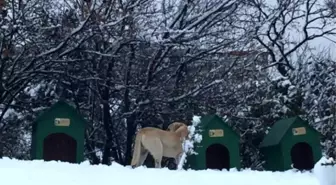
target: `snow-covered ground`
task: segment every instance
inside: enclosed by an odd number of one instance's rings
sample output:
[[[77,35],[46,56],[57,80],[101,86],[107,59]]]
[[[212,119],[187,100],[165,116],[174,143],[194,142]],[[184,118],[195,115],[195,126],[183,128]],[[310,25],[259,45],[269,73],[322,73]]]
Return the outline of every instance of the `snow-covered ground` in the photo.
[[[166,168],[159,169],[140,167],[133,169],[129,166],[123,166],[113,162],[111,166],[101,165],[90,165],[87,161],[80,164],[73,164],[53,161],[49,162],[45,162],[41,160],[27,161],[22,161],[14,159],[4,158],[0,159],[0,180],[1,184],[10,185],[114,185],[179,185],[206,185],[210,184],[235,185],[336,185],[335,176],[335,167],[331,166],[324,166],[320,164],[329,161],[323,157],[315,166],[312,172],[297,172],[290,170],[283,172],[279,172],[243,170],[239,171],[232,169],[230,171],[208,170],[170,170]],[[193,142],[199,142],[201,139],[195,129],[200,122],[200,117],[194,116],[192,122],[193,123],[189,128],[191,140],[184,145],[185,149],[189,154],[193,154]],[[179,166],[182,166],[182,161]]]
[[[170,185],[174,184],[193,185],[221,184],[230,185],[320,185],[330,185],[331,181],[325,176],[335,176],[334,169],[331,170],[331,174],[326,172],[325,168],[318,163],[312,173],[302,173],[290,171],[282,172],[262,172],[247,170],[239,171],[225,171],[205,170],[201,171],[187,170],[183,170],[153,169],[141,167],[134,169],[114,163],[110,166],[100,165],[90,165],[86,162],[79,164],[73,164],[51,161],[53,162],[35,161],[21,161],[13,159],[4,158],[0,160],[0,183],[6,185],[114,185],[130,185],[134,184],[141,185]]]

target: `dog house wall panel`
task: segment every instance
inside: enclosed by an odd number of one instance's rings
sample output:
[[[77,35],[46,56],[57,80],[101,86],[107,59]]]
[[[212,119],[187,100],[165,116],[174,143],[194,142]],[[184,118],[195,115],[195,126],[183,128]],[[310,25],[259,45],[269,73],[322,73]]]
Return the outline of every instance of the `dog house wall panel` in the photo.
[[[273,171],[277,171],[279,169],[283,169],[284,167],[284,161],[282,155],[282,150],[280,145],[276,145],[278,146],[272,146],[266,149],[265,148],[261,148],[261,151],[264,155],[265,164],[264,165],[265,169]]]
[[[240,169],[240,160],[239,141],[239,137],[221,118],[216,115],[208,115],[203,117],[202,116],[200,127],[197,129],[201,129],[202,140],[201,143],[196,143],[194,151],[198,153],[198,155],[189,156],[187,160],[188,166],[193,169],[207,169],[206,162],[206,157],[207,148],[215,144],[219,144],[227,148],[229,152],[230,168],[235,168]],[[217,129],[222,129],[224,132],[223,137],[210,137],[209,131]],[[220,155],[220,153],[217,154]]]
[[[76,142],[76,162],[78,163],[83,161],[84,157],[84,141],[85,125],[86,125],[85,121],[81,115],[79,115],[75,109],[63,101],[59,101],[50,108],[41,114],[35,122],[33,126],[32,141],[32,147],[31,149],[32,159],[43,159],[44,148],[43,147],[45,138],[52,134],[60,133],[65,134],[73,138]],[[70,124],[67,126],[59,126],[55,125],[55,118],[66,118],[70,120]]]
[[[239,140],[236,139],[237,137],[227,125],[223,125],[218,123],[219,122],[214,122],[214,124],[209,123],[207,129],[205,129],[202,133],[203,138],[201,147],[199,148],[198,153],[203,154],[202,159],[206,159],[206,152],[207,148],[214,144],[220,144],[227,148],[229,152],[230,160],[230,168],[236,167],[240,167],[239,163],[240,159],[239,148]],[[210,137],[209,134],[209,130],[217,129],[221,127],[224,131],[224,136],[222,137]],[[204,169],[206,168],[206,164],[204,161],[200,160],[200,168]]]
[[[314,163],[315,164],[322,157],[322,153],[319,134],[313,129],[302,122],[304,120],[299,120],[295,122],[291,125],[291,126],[287,131],[281,143],[281,146],[283,155],[284,165],[284,169],[291,169],[292,162],[291,153],[292,148],[298,143],[302,142],[306,143],[311,146]],[[306,134],[302,135],[293,135],[292,129],[299,128],[304,127],[306,131]],[[310,154],[305,154],[308,155]]]
[[[260,149],[264,157],[266,162],[264,166],[266,170],[277,171],[282,171],[287,170],[292,168],[292,158],[291,154],[293,146],[297,144],[302,142],[307,143],[311,147],[314,163],[315,163],[320,159],[322,155],[320,141],[320,134],[305,121],[300,118],[299,116],[294,117],[282,119],[276,122],[272,127],[269,133],[265,137],[260,145]],[[304,151],[301,156],[307,155]]]

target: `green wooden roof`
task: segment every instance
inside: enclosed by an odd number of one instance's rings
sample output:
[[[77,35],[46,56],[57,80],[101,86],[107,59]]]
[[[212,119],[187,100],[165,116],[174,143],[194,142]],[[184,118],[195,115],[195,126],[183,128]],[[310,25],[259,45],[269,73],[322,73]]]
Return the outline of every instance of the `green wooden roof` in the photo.
[[[54,104],[49,108],[41,113],[34,122],[34,124],[36,124],[42,121],[47,117],[48,117],[50,112],[54,111],[57,107],[61,107],[66,110],[71,112],[74,113],[75,116],[82,120],[81,122],[86,125],[87,122],[86,121],[82,115],[73,107],[63,100],[60,100]]]
[[[222,124],[227,126],[239,139],[239,134],[236,133],[227,123],[223,121],[223,119],[218,116],[219,115],[213,114],[211,115],[206,115],[201,117],[201,125],[204,129],[205,128],[212,122],[218,122],[222,123]]]
[[[298,116],[294,116],[296,117],[293,117],[282,119],[276,122],[272,127],[270,131],[264,138],[259,147],[267,147],[277,145],[279,144],[289,128],[290,128],[292,124],[298,121],[302,122],[300,123],[307,123]],[[306,124],[309,128],[317,132],[315,129],[310,126],[311,125]]]

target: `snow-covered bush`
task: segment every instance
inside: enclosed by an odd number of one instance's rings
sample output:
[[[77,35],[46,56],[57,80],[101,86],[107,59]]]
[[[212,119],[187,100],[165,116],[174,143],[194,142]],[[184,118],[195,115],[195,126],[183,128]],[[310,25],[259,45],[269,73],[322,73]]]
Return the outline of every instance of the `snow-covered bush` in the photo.
[[[202,140],[202,136],[203,135],[199,134],[199,130],[197,128],[201,121],[201,117],[199,116],[193,116],[192,125],[188,126],[189,134],[188,139],[184,141],[183,146],[184,152],[178,165],[177,169],[182,169],[183,165],[185,164],[187,160],[186,159],[187,155],[197,155],[197,154],[194,150],[194,144],[196,143],[200,143]]]

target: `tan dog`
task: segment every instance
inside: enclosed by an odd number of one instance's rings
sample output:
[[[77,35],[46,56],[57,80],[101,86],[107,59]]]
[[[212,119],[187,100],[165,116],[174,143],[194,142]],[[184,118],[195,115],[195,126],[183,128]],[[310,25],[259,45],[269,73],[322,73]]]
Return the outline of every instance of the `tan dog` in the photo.
[[[163,156],[170,158],[174,158],[176,163],[179,164],[181,157],[183,153],[182,143],[184,139],[188,136],[188,128],[186,124],[176,122],[171,124],[168,128],[172,129],[171,131],[167,131],[152,127],[142,128],[136,135],[134,147],[133,156],[131,164],[132,168],[138,167],[138,166],[142,165],[146,158],[149,152],[153,156],[155,163],[155,168],[161,168],[161,161]]]

